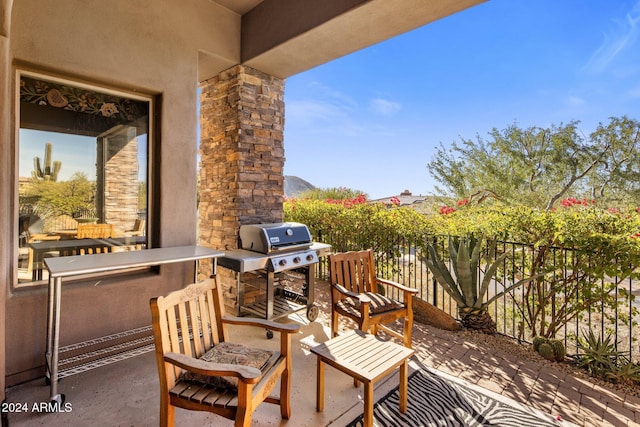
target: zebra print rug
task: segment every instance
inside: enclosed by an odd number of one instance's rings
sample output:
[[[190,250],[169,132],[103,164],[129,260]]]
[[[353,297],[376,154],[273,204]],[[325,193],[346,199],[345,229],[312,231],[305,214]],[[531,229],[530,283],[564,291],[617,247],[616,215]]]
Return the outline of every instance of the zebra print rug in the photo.
[[[423,367],[410,375],[408,383],[408,408],[405,414],[400,413],[398,408],[399,396],[398,387],[390,392],[374,405],[374,426],[383,427],[472,426],[491,426],[538,427],[567,425],[551,416],[517,403],[510,404],[490,396],[478,387],[467,384],[458,379],[446,379]],[[357,427],[363,426],[363,416],[361,415],[346,426]]]

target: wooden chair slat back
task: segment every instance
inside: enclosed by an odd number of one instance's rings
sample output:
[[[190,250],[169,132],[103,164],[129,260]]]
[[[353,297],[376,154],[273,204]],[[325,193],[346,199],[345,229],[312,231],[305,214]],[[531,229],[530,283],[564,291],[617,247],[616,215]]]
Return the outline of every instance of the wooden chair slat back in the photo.
[[[215,278],[200,283],[192,284],[180,290],[172,292],[165,297],[159,297],[151,299],[151,307],[156,345],[156,357],[158,362],[165,366],[165,373],[168,379],[167,383],[171,388],[182,372],[181,368],[174,368],[164,362],[163,357],[166,352],[180,353],[196,358],[200,357],[212,347],[225,340],[226,336],[222,332],[226,332],[221,326],[221,318],[224,314],[216,301],[221,301],[220,292]]]
[[[194,355],[191,349],[191,342],[189,334],[189,326],[187,315],[186,301],[178,303],[176,307],[178,312],[179,330],[179,334],[182,341],[182,349],[181,353],[191,357],[195,356]],[[194,336],[197,331],[193,331]]]
[[[146,224],[146,220],[142,219],[136,219],[134,223],[133,230],[133,231],[142,233],[144,230]]]
[[[369,250],[365,251],[354,251],[337,254],[329,254],[330,279],[332,284],[339,284],[343,286],[348,290],[356,293],[371,292],[376,292],[375,279],[375,267],[372,251]]]
[[[108,238],[112,237],[113,233],[113,224],[78,224],[77,233],[77,239],[86,238]]]

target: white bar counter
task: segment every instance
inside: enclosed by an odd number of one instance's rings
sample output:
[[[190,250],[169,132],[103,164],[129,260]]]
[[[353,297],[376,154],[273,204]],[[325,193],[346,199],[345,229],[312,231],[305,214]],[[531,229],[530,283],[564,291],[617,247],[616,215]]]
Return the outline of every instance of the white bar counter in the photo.
[[[183,246],[177,247],[156,248],[133,251],[45,258],[44,262],[49,274],[49,294],[47,328],[47,339],[46,362],[47,377],[50,382],[50,400],[63,404],[65,398],[63,394],[58,394],[57,390],[58,376],[59,338],[61,301],[62,279],[87,274],[96,274],[135,268],[149,267],[172,263],[194,261],[202,259],[213,259],[213,275],[216,271],[216,259],[224,254],[223,252],[200,246]]]

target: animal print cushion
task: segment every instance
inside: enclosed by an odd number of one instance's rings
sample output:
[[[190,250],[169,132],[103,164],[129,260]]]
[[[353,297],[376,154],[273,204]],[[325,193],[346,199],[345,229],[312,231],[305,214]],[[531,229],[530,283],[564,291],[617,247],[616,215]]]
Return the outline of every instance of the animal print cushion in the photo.
[[[209,362],[227,364],[235,364],[248,366],[257,368],[262,370],[273,354],[272,351],[250,348],[240,344],[222,342],[217,345],[205,353],[200,359]],[[183,373],[182,378],[186,380],[196,381],[215,386],[227,388],[237,389],[238,383],[238,378],[226,376],[210,376],[188,372]]]
[[[364,295],[368,296],[371,301],[369,305],[370,310],[370,314],[376,314],[402,307],[402,304],[378,293],[369,292],[365,292]],[[357,299],[348,297],[341,303],[346,310],[353,309],[359,311],[360,302]]]

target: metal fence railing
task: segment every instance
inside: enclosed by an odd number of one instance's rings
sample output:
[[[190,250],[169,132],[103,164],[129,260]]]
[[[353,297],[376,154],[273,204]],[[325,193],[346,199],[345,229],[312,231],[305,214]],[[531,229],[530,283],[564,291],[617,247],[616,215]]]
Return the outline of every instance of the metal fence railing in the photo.
[[[497,326],[498,333],[529,343],[534,336],[543,332],[548,336],[563,340],[570,356],[579,353],[578,341],[589,329],[603,337],[610,335],[618,351],[622,352],[635,362],[640,361],[640,350],[637,343],[640,336],[638,305],[634,295],[640,295],[640,284],[631,277],[604,276],[596,266],[597,260],[588,251],[560,248],[539,248],[525,244],[509,242],[496,242],[496,253],[510,252],[497,278],[492,279],[488,297],[495,295],[505,287],[526,275],[545,272],[545,275],[504,295],[490,305],[489,312]],[[377,271],[380,276],[399,282],[419,290],[419,297],[457,318],[457,308],[455,302],[434,279],[425,262],[428,253],[425,243],[429,238],[446,260],[447,238],[424,235],[415,239],[401,238],[379,245],[386,250],[376,252]],[[319,266],[318,277],[328,277],[328,270],[325,259]],[[331,244],[332,236],[326,233],[315,240]],[[349,248],[355,250],[366,248]]]

